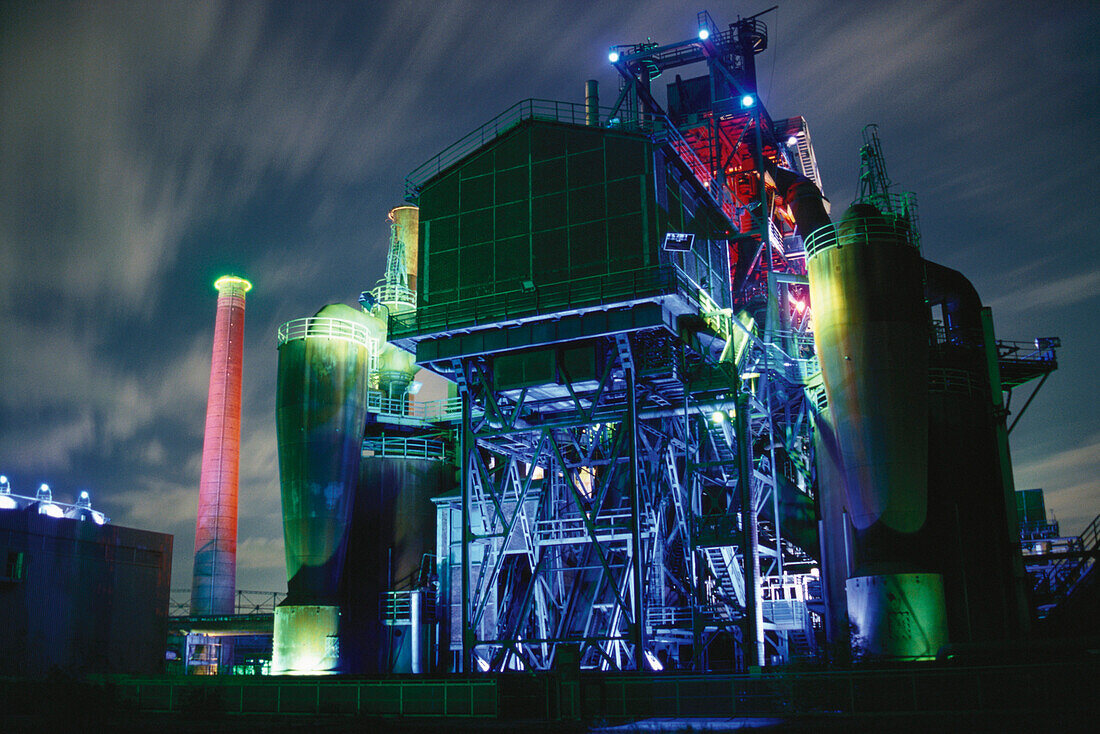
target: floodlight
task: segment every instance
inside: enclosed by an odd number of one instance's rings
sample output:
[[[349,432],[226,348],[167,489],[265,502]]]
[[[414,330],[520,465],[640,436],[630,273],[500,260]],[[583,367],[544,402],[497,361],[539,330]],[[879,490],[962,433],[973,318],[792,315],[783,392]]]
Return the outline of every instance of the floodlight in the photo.
[[[609,54],[608,58],[611,63],[617,63],[620,58],[619,52],[613,50]]]
[[[793,147],[797,145],[798,141],[797,136],[791,135],[787,141],[787,145]]]
[[[39,506],[39,514],[44,514],[53,518],[60,518],[64,517],[64,511],[58,505],[50,503],[46,503]]]
[[[741,99],[741,106],[744,108],[749,108],[753,106],[755,102],[754,96],[750,94],[745,94]]]
[[[708,39],[710,35],[708,28],[703,28],[699,30],[698,35],[699,39],[704,41]]]
[[[657,657],[650,650],[644,650],[644,655],[652,670],[658,672],[663,671],[663,666]]]

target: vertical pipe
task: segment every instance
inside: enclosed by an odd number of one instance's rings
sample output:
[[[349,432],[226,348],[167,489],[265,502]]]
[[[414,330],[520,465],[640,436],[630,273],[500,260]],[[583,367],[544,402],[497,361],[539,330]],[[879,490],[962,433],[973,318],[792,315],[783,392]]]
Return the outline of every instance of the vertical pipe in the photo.
[[[598,80],[587,80],[585,83],[585,107],[586,125],[594,127],[599,126],[599,107],[598,84]]]
[[[739,391],[737,399],[737,445],[738,481],[741,497],[741,508],[742,521],[746,611],[744,644],[751,654],[747,658],[750,665],[763,666],[763,653],[762,616],[759,602],[760,592],[756,505],[752,485],[752,468],[749,454],[750,448],[749,413],[749,394]]]
[[[1015,540],[1020,536],[1016,507],[1015,490],[1006,423],[1008,411],[1004,408],[996,342],[991,308],[982,306],[980,313],[986,361],[991,390],[993,416],[1001,478],[1003,488],[1008,537]],[[1011,598],[1006,600],[1009,614],[1016,629],[1003,630],[1007,636],[1017,632],[1028,632],[1030,625],[1029,606],[1025,591],[1025,574],[1019,542],[1012,542],[1008,550],[1011,555],[1011,586],[1008,592]]]
[[[461,586],[461,658],[458,672],[471,672],[470,625],[469,605],[470,589],[470,545],[471,541],[470,514],[471,505],[469,495],[470,491],[469,472],[471,466],[470,455],[471,447],[470,424],[472,419],[471,398],[464,379],[462,395],[462,422],[460,432],[460,462],[462,499],[461,503],[462,527]],[[463,364],[462,369],[467,369]]]
[[[635,669],[641,671],[645,666],[645,626],[643,597],[645,592],[643,568],[644,560],[641,541],[641,488],[638,481],[639,471],[639,459],[638,454],[636,389],[634,369],[632,365],[627,365],[625,369],[626,385],[628,397],[626,418],[628,423],[630,446],[630,467],[629,486],[631,498],[631,532],[633,583],[635,591],[633,598],[633,627]]]
[[[252,285],[242,278],[227,276],[214,282],[218,295],[200,479],[191,604],[191,615],[232,614],[234,609],[240,434],[240,423],[245,295]]]
[[[411,673],[416,674],[422,674],[422,635],[423,631],[421,619],[421,612],[422,590],[417,589],[410,592],[410,641]]]

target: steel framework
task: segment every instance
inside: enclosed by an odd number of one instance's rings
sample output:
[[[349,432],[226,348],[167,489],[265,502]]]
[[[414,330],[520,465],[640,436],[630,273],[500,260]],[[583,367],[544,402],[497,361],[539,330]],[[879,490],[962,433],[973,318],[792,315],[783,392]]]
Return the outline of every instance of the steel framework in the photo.
[[[766,47],[766,28],[757,18],[743,19],[722,32],[702,13],[710,37],[659,47],[649,44],[624,47],[616,67],[625,79],[614,107],[581,119],[590,124],[652,131],[651,139],[680,161],[727,220],[721,283],[707,283],[682,252],[664,252],[661,295],[648,301],[606,298],[598,307],[508,318],[508,326],[530,326],[504,348],[465,349],[462,335],[421,363],[458,384],[463,407],[457,439],[462,501],[451,504],[459,526],[456,588],[441,590],[452,600],[451,637],[462,670],[550,669],[563,653],[589,669],[654,669],[669,665],[700,670],[761,665],[813,652],[820,590],[816,575],[816,530],[796,542],[785,533],[782,518],[794,507],[813,504],[812,409],[822,393],[813,352],[802,241],[791,214],[765,170],[777,164],[819,181],[805,122],[800,118],[774,123],[757,99],[741,105],[742,94],[756,94],[751,58]],[[650,94],[650,81],[664,69],[705,61],[711,102],[696,114],[666,115]],[[553,350],[555,381],[519,386],[499,383],[494,359],[539,350]],[[571,377],[569,354],[589,353],[596,371]],[[446,342],[448,331],[430,335]]]

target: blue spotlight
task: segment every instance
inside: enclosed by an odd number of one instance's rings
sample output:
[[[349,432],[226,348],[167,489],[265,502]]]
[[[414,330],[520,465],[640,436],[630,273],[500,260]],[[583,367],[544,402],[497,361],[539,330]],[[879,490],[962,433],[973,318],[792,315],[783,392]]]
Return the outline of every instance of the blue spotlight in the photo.
[[[741,99],[741,104],[742,108],[750,108],[754,105],[755,101],[754,95],[749,94],[745,94]]]

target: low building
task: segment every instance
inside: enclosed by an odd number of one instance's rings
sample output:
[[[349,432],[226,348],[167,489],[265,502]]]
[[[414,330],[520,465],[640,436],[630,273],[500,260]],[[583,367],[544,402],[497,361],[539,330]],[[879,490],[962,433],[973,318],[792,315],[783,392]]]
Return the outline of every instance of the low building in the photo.
[[[111,525],[104,516],[76,503],[67,513],[53,512],[39,498],[20,498],[7,493],[0,509],[0,626],[0,676],[42,677],[54,669],[73,674],[102,673],[161,673],[164,665],[173,540],[171,535]]]

